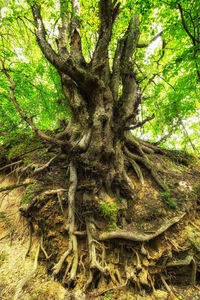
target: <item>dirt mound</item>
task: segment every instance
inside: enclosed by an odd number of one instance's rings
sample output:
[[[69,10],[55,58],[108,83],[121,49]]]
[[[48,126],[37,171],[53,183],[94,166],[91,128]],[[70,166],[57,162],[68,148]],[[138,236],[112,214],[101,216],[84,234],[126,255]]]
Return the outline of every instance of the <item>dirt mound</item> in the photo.
[[[199,285],[200,281],[200,216],[199,207],[200,199],[199,172],[198,161],[192,161],[186,166],[175,159],[170,151],[168,156],[150,154],[151,165],[157,170],[157,174],[168,188],[164,192],[154,180],[150,172],[141,166],[144,178],[143,184],[130,168],[127,173],[135,187],[133,196],[129,201],[122,193],[117,197],[108,193],[103,189],[96,190],[91,181],[91,186],[85,185],[83,179],[77,191],[75,199],[75,216],[74,227],[71,239],[69,234],[70,190],[73,194],[73,181],[66,181],[68,170],[60,157],[53,159],[56,153],[44,153],[41,158],[37,150],[27,157],[13,164],[7,162],[8,168],[5,173],[1,175],[0,196],[0,299],[59,299],[161,299],[200,299]],[[69,276],[73,270],[76,260],[76,279],[72,281]],[[69,247],[78,240],[76,253]],[[72,236],[77,236],[75,241]]]

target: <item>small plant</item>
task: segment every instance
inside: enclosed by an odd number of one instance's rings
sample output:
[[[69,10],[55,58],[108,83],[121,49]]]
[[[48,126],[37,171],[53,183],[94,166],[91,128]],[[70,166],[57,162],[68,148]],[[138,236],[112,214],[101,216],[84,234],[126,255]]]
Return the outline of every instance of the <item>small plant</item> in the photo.
[[[117,229],[118,226],[117,226],[116,222],[111,222],[113,223],[110,223],[108,227],[108,231],[112,231]]]
[[[107,300],[111,300],[112,294],[108,294],[104,296],[104,299]]]
[[[172,208],[176,208],[177,207],[177,203],[175,198],[168,198],[167,200],[167,204]]]
[[[106,202],[101,204],[101,210],[104,217],[106,217],[110,218],[111,221],[115,221],[117,217],[118,211],[118,207],[116,202],[114,202],[110,203]]]
[[[162,200],[171,208],[177,208],[177,202],[175,198],[171,197],[171,195],[170,191],[164,191],[166,192],[162,192],[161,195]]]

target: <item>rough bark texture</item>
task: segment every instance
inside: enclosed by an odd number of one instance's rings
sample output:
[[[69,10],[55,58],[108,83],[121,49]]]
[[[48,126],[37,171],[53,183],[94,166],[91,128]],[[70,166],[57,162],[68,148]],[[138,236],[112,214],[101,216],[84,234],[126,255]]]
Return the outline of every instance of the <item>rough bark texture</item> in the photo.
[[[138,15],[132,18],[124,36],[118,43],[111,72],[108,59],[108,49],[112,36],[112,29],[116,18],[119,13],[119,5],[110,0],[104,1],[99,1],[99,13],[100,25],[97,44],[91,61],[88,65],[84,60],[82,53],[80,31],[78,19],[79,8],[72,0],[73,13],[70,22],[67,22],[66,13],[62,18],[62,25],[59,29],[59,38],[57,42],[58,52],[57,54],[48,42],[46,36],[46,32],[41,15],[41,6],[33,6],[32,8],[36,29],[36,38],[41,49],[46,57],[57,69],[60,75],[64,93],[71,110],[71,119],[63,133],[59,135],[58,140],[66,141],[66,146],[62,145],[62,150],[67,153],[70,160],[74,160],[79,170],[79,174],[86,174],[87,178],[95,177],[97,188],[104,186],[109,193],[117,193],[112,187],[120,185],[131,194],[133,186],[126,173],[125,161],[126,157],[123,150],[125,135],[125,128],[134,123],[138,108],[139,103],[138,98],[138,87],[132,63],[132,58],[139,39],[138,20]],[[120,83],[122,84],[122,95],[118,96]],[[66,8],[61,0],[61,12]],[[66,47],[68,39],[70,42],[70,50]],[[66,33],[66,28],[70,28],[68,36]]]

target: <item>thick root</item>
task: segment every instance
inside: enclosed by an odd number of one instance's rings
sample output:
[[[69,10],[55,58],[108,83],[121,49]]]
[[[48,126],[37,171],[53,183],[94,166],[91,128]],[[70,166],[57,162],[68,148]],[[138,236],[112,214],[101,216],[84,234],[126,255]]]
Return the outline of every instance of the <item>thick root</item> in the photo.
[[[140,168],[133,158],[130,157],[128,149],[125,149],[125,154],[127,158],[127,159],[130,163],[135,172],[136,173],[139,180],[142,185],[144,184],[144,178],[142,172]]]
[[[76,276],[78,264],[78,253],[77,238],[75,234],[75,197],[77,186],[77,175],[76,168],[72,162],[70,164],[70,185],[68,195],[68,223],[66,227],[68,231],[69,237],[69,243],[68,250],[63,254],[58,263],[54,266],[53,271],[53,276],[57,275],[60,271],[64,262],[68,256],[72,253],[73,253],[72,263],[71,263],[70,267],[71,268],[67,267],[68,273],[70,270],[70,272],[67,278],[67,282],[70,284],[72,282],[76,279]],[[64,276],[65,278],[66,276],[66,272]]]
[[[86,284],[84,289],[86,290],[92,281],[93,279],[93,275],[95,270],[97,270],[101,273],[107,275],[110,273],[109,267],[105,265],[105,250],[103,247],[101,258],[102,263],[99,262],[97,258],[96,248],[96,244],[100,245],[102,248],[102,246],[96,239],[96,229],[94,223],[93,221],[92,223],[92,218],[87,218],[86,220],[86,224],[88,241],[89,253],[90,267],[90,271],[89,278]]]
[[[158,236],[164,232],[170,227],[181,220],[185,215],[187,213],[184,213],[177,217],[175,217],[173,218],[162,225],[156,232],[151,234],[139,233],[134,233],[126,231],[118,231],[104,232],[100,234],[99,239],[100,240],[102,241],[112,239],[123,239],[140,242],[144,242],[153,239]]]
[[[161,180],[155,170],[152,166],[148,159],[149,158],[139,156],[132,153],[125,147],[124,152],[125,150],[126,155],[129,155],[127,156],[135,161],[138,161],[142,163],[151,173],[152,176],[156,182],[164,191],[168,191],[167,187],[165,185]]]
[[[48,255],[44,247],[43,243],[43,239],[44,239],[42,234],[41,241],[41,249],[45,256],[46,260],[51,259],[49,258],[53,255],[51,254],[52,255]]]

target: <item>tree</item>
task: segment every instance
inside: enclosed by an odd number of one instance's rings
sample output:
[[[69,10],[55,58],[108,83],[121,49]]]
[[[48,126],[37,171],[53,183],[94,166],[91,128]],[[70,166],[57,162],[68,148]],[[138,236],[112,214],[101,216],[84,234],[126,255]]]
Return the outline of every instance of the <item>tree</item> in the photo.
[[[10,97],[21,118],[26,122],[39,137],[59,149],[59,155],[64,152],[66,163],[69,167],[70,179],[68,195],[68,223],[66,228],[69,235],[69,246],[54,268],[55,276],[59,273],[65,259],[72,254],[74,259],[68,269],[68,282],[75,282],[79,258],[78,253],[78,234],[83,234],[76,229],[75,212],[75,203],[77,189],[81,186],[89,187],[90,194],[86,187],[81,194],[81,198],[94,204],[94,195],[101,193],[106,193],[118,198],[122,197],[127,201],[133,201],[134,193],[134,185],[127,172],[130,167],[135,171],[142,185],[144,181],[141,165],[149,171],[160,189],[164,192],[169,192],[168,187],[164,184],[149,160],[148,154],[157,153],[162,154],[164,150],[151,143],[143,141],[132,134],[131,130],[143,127],[148,122],[154,119],[154,105],[159,106],[163,99],[161,110],[165,111],[163,123],[171,127],[170,132],[176,131],[184,117],[192,115],[196,109],[195,104],[197,90],[193,80],[186,94],[179,94],[183,79],[180,75],[173,77],[175,72],[181,73],[183,67],[178,53],[174,53],[176,63],[181,65],[173,67],[169,56],[171,52],[169,45],[178,11],[180,11],[182,24],[177,19],[179,31],[186,32],[186,40],[192,39],[192,47],[182,49],[189,52],[193,49],[192,55],[195,61],[195,67],[190,71],[196,74],[199,81],[199,34],[198,13],[194,29],[194,36],[189,30],[185,20],[182,4],[172,2],[179,9],[171,10],[172,17],[167,25],[170,6],[162,4],[165,9],[163,13],[158,14],[156,9],[160,4],[154,1],[124,1],[120,2],[110,0],[90,1],[86,2],[74,0],[68,1],[61,0],[56,2],[48,1],[27,1],[21,9],[14,0],[8,3],[13,15],[2,18],[2,52],[1,59],[4,89],[8,89],[8,82],[4,80],[6,75],[10,85]],[[31,106],[27,109],[23,102],[19,103],[17,95],[23,99],[22,92],[18,87],[23,85],[21,73],[23,65],[25,77],[33,76],[32,72],[44,73],[41,68],[47,72],[53,67],[52,71],[55,75],[52,81],[56,85],[60,78],[62,90],[58,90],[59,97],[63,107],[61,111],[68,115],[64,129],[52,136],[37,127],[33,121],[35,108]],[[22,36],[28,31],[26,38],[30,37],[30,32],[34,33],[39,47],[43,55],[40,66],[35,61],[30,70],[31,61],[26,64],[12,67],[12,54],[16,49],[11,50],[10,44],[4,40],[4,33],[9,38],[11,24],[18,23],[22,30],[18,32],[18,37],[24,49],[27,40],[23,41]],[[84,218],[84,224],[88,239],[91,275],[88,284],[92,281],[93,275],[96,269],[103,273],[109,272],[108,268],[100,264],[96,257],[96,248],[94,240],[97,230],[93,216],[89,211]],[[100,237],[101,241],[114,238],[123,238],[128,240],[143,241],[149,240],[161,233],[160,231],[147,236],[139,236],[125,232],[112,231],[102,233]],[[159,38],[161,39],[161,47],[150,55],[145,68],[144,60],[147,55],[146,48]],[[155,31],[155,25],[151,20],[152,16],[163,19],[163,29]],[[56,94],[52,91],[43,90],[40,85],[40,94],[53,99]],[[39,51],[31,35],[29,47]],[[138,118],[142,106],[146,115],[143,119]],[[185,99],[191,95],[195,100],[186,105]],[[26,96],[34,97],[27,88]],[[167,89],[167,93],[163,95],[163,86]],[[90,10],[93,18],[86,16]],[[41,127],[40,118],[35,122]],[[160,99],[156,99],[155,94],[159,94]],[[162,232],[169,227],[163,226]],[[180,39],[173,42],[179,44]],[[154,61],[152,68],[148,67]],[[39,106],[41,100],[37,97]],[[47,107],[52,100],[47,101]],[[159,117],[158,109],[155,114]],[[151,28],[146,25],[150,22]],[[157,132],[162,132],[160,127]],[[195,19],[191,16],[191,22]]]

